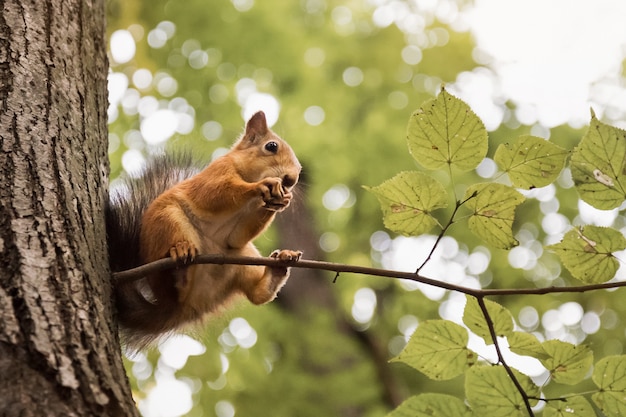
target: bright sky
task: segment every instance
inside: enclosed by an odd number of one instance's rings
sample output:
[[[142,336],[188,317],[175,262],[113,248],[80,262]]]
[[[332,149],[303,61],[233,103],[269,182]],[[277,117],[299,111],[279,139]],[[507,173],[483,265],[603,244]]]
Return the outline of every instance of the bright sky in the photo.
[[[539,124],[547,128],[566,123],[579,127],[588,124],[592,105],[599,117],[626,128],[626,90],[622,74],[622,63],[626,54],[626,25],[622,22],[626,14],[626,2],[621,0],[598,0],[591,2],[584,0],[475,0],[475,6],[459,12],[454,1],[415,0],[416,9],[456,26],[470,28],[477,45],[474,55],[485,67],[460,75],[449,89],[470,104],[491,131],[507,119],[501,104],[508,100],[516,104],[515,116],[524,124]],[[185,133],[193,127],[193,115],[184,109],[160,109],[154,114],[156,99],[128,93],[129,80],[122,73],[113,73],[110,80],[111,118],[115,118],[117,105],[136,106],[142,115],[141,133],[149,143],[159,144],[176,132]],[[279,118],[280,102],[270,95],[257,92],[253,79],[242,79],[236,88],[244,119],[259,109],[264,109],[271,124]],[[379,12],[386,10],[395,10],[397,24],[404,30],[410,31],[425,24],[418,19],[412,18],[407,8],[397,1],[372,0],[379,5],[374,14],[375,22],[384,21],[391,15]],[[111,50],[114,61],[122,63],[134,58],[135,45],[129,31],[121,30],[111,34]],[[176,93],[176,81],[166,74],[151,75],[147,70],[139,70],[133,77],[133,85],[141,85],[141,80],[147,76],[147,83],[153,82],[161,94],[168,96]],[[163,22],[147,34],[148,42],[155,47],[162,47],[165,41],[175,33],[175,25]],[[201,57],[203,62],[211,59],[209,55]],[[304,114],[305,120],[310,120],[311,114]],[[158,37],[162,43],[154,43]]]
[[[589,123],[591,105],[599,116],[605,115],[612,119],[624,118],[626,109],[626,91],[622,74],[622,65],[626,52],[626,2],[619,0],[598,0],[591,2],[583,0],[476,0],[475,5],[465,16],[478,45],[478,50],[497,77],[491,77],[482,72],[468,79],[465,86],[459,86],[462,93],[470,93],[474,97],[465,97],[471,104],[482,103],[481,108],[490,109],[489,100],[510,99],[518,105],[517,117],[525,124],[539,123],[547,127],[568,123],[578,127]],[[477,89],[468,84],[480,85],[483,89]],[[493,115],[484,115],[493,122]]]

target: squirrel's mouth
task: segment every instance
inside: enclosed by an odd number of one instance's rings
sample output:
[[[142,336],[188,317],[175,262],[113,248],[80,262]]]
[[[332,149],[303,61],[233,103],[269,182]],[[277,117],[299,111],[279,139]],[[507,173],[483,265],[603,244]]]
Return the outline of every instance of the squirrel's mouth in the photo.
[[[281,212],[282,211],[286,208],[288,207],[289,203],[288,202],[284,204],[276,203],[267,203],[262,207],[264,208],[271,211]]]

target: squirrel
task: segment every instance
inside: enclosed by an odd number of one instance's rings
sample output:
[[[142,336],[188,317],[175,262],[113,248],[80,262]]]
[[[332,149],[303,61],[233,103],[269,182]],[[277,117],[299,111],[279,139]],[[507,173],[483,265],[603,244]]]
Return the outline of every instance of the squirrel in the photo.
[[[125,190],[112,195],[106,210],[106,219],[111,271],[117,272],[167,257],[174,259],[180,265],[176,269],[155,273],[133,282],[114,282],[114,294],[122,342],[131,349],[142,350],[164,335],[171,334],[188,324],[200,321],[209,314],[219,310],[238,294],[243,294],[254,304],[263,304],[273,300],[289,276],[289,267],[267,266],[187,264],[198,254],[225,254],[257,257],[261,256],[252,241],[270,225],[276,214],[289,206],[302,167],[291,147],[268,127],[264,112],[256,112],[246,124],[245,131],[226,154],[216,159],[199,172],[194,168],[189,155],[164,155],[150,160],[139,177],[126,179]],[[302,251],[276,250],[269,256],[284,261],[299,261]]]

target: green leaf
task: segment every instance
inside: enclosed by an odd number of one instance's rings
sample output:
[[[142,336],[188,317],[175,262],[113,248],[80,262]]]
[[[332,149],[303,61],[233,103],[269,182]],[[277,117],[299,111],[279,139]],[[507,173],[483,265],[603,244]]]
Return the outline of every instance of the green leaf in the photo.
[[[504,368],[500,366],[483,366],[481,367],[474,367],[467,372],[465,384],[466,397],[471,407],[476,415],[495,417],[527,417],[526,407],[522,397]],[[528,397],[539,397],[539,389],[530,378],[513,369],[513,373]],[[530,400],[531,407],[537,404],[537,400]]]
[[[472,332],[483,338],[488,345],[493,343],[486,321],[478,302],[476,298],[466,294],[466,303],[463,317],[463,321]],[[497,336],[507,336],[513,332],[514,325],[512,315],[506,308],[495,302],[485,299],[485,304],[495,330]]]
[[[542,363],[550,372],[552,379],[556,382],[571,385],[577,384],[583,380],[591,368],[593,361],[593,353],[589,347],[584,345],[575,345],[558,340],[550,340],[543,343],[542,345],[549,358],[545,359],[540,359]]]
[[[519,355],[529,356],[541,360],[549,357],[539,340],[533,334],[522,332],[513,332],[506,337],[509,344],[509,349],[513,352]]]
[[[471,417],[471,412],[461,399],[449,395],[428,393],[411,397],[405,401],[393,411],[386,416],[389,417],[451,417],[449,416],[467,417]]]
[[[494,183],[481,183],[470,186],[465,193],[466,206],[473,212],[468,221],[469,228],[473,233],[494,246],[504,249],[509,249],[517,245],[518,241],[513,236],[512,228],[516,207],[524,201],[525,197],[513,188],[502,184]]]
[[[548,402],[543,413],[543,417],[587,417],[596,415],[590,403],[582,396],[575,396],[573,397],[569,397],[562,401],[557,400]]]
[[[596,208],[606,210],[619,207],[626,197],[626,172],[624,172],[626,157],[626,131],[601,123],[593,113],[589,129],[583,137],[578,147],[574,149],[570,163],[573,180],[580,196],[584,201]]]
[[[430,231],[438,222],[430,213],[436,209],[447,206],[447,193],[444,187],[439,182],[427,175],[417,172],[403,172],[375,187],[363,187],[377,195],[383,211],[385,226],[392,231],[406,235],[416,236]]]
[[[447,380],[456,377],[475,364],[477,358],[477,354],[467,348],[468,336],[467,330],[458,324],[444,320],[429,320],[420,324],[401,353],[391,361],[401,361],[423,373],[430,378],[436,380]]]
[[[588,284],[601,283],[608,281],[614,277],[620,263],[611,253],[626,249],[626,239],[619,230],[596,226],[585,226],[579,228],[575,228],[566,233],[561,242],[547,247],[556,253],[564,265],[574,277]]]
[[[425,102],[410,118],[407,130],[407,137],[409,150],[414,159],[427,169],[438,169],[452,165],[462,170],[469,170],[475,168],[483,159],[487,153],[488,143],[488,137],[487,132],[482,122],[474,113],[467,104],[450,94],[443,87],[441,92],[436,99]]]
[[[525,135],[518,137],[512,144],[501,144],[497,149],[494,156],[495,161],[503,171],[507,172],[513,185],[518,188],[529,189],[545,186],[555,181],[564,166],[568,152],[559,146],[539,137]]]
[[[593,400],[600,409],[609,417],[620,417],[626,415],[626,355],[620,355],[618,356],[608,356],[598,361],[595,366],[592,376],[592,380],[598,387],[600,391],[592,396]]]

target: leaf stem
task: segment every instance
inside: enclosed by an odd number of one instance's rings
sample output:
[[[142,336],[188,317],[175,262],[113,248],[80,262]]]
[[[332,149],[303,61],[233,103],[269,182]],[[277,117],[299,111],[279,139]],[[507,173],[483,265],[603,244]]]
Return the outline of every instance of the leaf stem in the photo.
[[[599,392],[599,390],[591,390],[587,391],[581,392],[576,393],[568,394],[558,397],[552,398],[543,398],[531,396],[529,396],[529,399],[546,402],[546,403],[551,402],[557,401],[561,402],[565,402],[570,398],[594,394]]]

